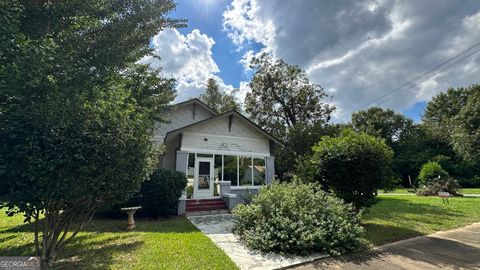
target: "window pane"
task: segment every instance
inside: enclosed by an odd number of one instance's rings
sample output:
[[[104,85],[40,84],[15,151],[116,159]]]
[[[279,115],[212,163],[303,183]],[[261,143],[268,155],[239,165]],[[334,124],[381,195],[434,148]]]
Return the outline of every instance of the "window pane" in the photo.
[[[261,185],[265,184],[265,159],[263,158],[253,158],[253,169],[254,181],[254,185]]]
[[[197,153],[197,157],[211,157],[209,158],[213,157],[213,154],[205,154]]]
[[[211,162],[205,162],[201,161],[197,164],[199,165],[198,172],[198,189],[210,189],[211,179],[210,170],[210,166]]]
[[[240,185],[243,186],[251,186],[252,184],[252,168],[251,164],[252,160],[251,161],[251,156],[240,156],[239,159],[239,173]]]
[[[224,181],[231,181],[231,186],[236,186],[238,185],[237,180],[237,157],[235,156],[229,156],[225,155],[224,158]]]
[[[187,198],[192,198],[193,194],[194,176],[195,155],[195,154],[196,153],[189,153],[188,160],[187,179],[188,180],[187,187]]]

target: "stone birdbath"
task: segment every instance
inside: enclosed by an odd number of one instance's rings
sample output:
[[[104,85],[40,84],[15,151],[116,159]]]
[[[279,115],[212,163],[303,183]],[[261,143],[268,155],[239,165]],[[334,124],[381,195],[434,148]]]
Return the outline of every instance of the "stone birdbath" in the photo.
[[[141,206],[137,206],[135,207],[127,207],[119,209],[121,210],[121,211],[126,213],[128,217],[127,220],[127,230],[130,230],[135,228],[134,213],[138,210],[142,208]]]

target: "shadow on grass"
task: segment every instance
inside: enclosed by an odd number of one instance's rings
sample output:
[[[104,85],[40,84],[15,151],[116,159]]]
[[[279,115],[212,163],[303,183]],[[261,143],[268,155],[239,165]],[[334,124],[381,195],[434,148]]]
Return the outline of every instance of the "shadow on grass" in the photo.
[[[111,269],[111,265],[113,264],[115,257],[133,256],[134,251],[143,245],[143,241],[132,235],[117,235],[107,238],[95,239],[95,236],[89,235],[81,235],[74,239],[61,254],[61,256],[56,263],[56,269]]]
[[[418,236],[424,235],[422,232],[414,230],[415,229],[406,228],[398,226],[394,226],[382,224],[370,223],[366,223],[362,225],[365,229],[365,233],[364,238],[374,245],[376,246],[390,242],[392,242],[410,238]]]
[[[115,256],[126,256],[141,246],[143,242],[133,235],[118,235],[107,237],[97,238],[96,234],[86,234],[77,236],[71,242],[67,244],[66,248],[59,252],[59,257],[55,264],[55,269],[110,269],[113,263]],[[33,242],[20,245],[12,245],[4,249],[0,249],[1,256],[33,256],[35,252]],[[13,238],[18,238],[14,236]]]
[[[133,230],[126,230],[126,220],[110,219],[101,218],[92,220],[89,225],[82,230],[59,254],[56,264],[56,269],[110,269],[114,263],[115,258],[122,258],[121,261],[127,261],[132,262],[136,259],[134,251],[143,245],[143,238],[142,233],[180,233],[199,232],[186,218],[174,218],[161,220],[145,219],[136,219],[136,223],[137,227]],[[33,236],[34,224],[23,224],[0,232],[0,241],[3,243],[9,242],[6,247],[0,249],[0,256],[33,256],[35,252],[33,242]]]
[[[119,219],[97,218],[93,219],[86,227],[81,230],[81,232],[95,232],[99,233],[106,232],[125,233],[132,232],[147,232],[170,233],[179,233],[198,232],[198,229],[184,217],[174,217],[166,219],[135,218],[136,226],[135,230],[126,230],[126,216],[125,219]],[[6,232],[11,233],[26,232],[33,232],[35,224],[33,223],[26,223],[3,231]]]

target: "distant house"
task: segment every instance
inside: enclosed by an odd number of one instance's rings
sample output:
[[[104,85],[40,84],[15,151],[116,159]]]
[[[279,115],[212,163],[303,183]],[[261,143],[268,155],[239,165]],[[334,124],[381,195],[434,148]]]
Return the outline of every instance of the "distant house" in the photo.
[[[192,99],[175,105],[173,110],[165,116],[169,123],[161,124],[154,136],[154,142],[165,144],[165,152],[161,159],[161,167],[184,172],[187,176],[189,187],[179,202],[179,214],[183,214],[189,200],[223,199],[231,209],[236,203],[238,203],[246,192],[255,192],[260,186],[270,184],[275,175],[274,168],[274,159],[272,155],[272,147],[283,144],[237,111],[231,111],[219,114],[198,99]]]

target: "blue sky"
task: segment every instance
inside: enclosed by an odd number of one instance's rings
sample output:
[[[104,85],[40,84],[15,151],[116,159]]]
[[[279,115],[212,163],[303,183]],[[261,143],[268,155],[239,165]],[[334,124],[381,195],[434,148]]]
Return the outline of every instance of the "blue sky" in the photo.
[[[177,10],[171,15],[176,18],[184,18],[188,20],[187,27],[178,30],[185,35],[194,29],[198,29],[202,32],[215,40],[215,44],[212,49],[214,59],[220,70],[219,76],[223,79],[225,83],[230,84],[238,88],[240,81],[248,80],[241,64],[237,61],[241,60],[242,54],[232,42],[223,29],[223,18],[222,14],[230,1],[217,0],[211,1],[187,0],[177,4]]]
[[[451,87],[467,86],[479,82],[480,68],[480,56],[476,55],[398,95],[379,99],[397,87],[480,41],[480,1],[463,1],[462,5],[446,0],[405,1],[383,0],[352,1],[316,0],[287,1],[277,0],[264,1],[248,0],[185,0],[177,3],[177,8],[171,17],[188,19],[188,27],[176,30],[165,30],[153,38],[154,51],[163,59],[158,65],[164,68],[166,74],[175,77],[178,81],[179,101],[200,95],[204,91],[206,79],[213,77],[219,81],[223,91],[230,92],[235,88],[241,88],[238,97],[241,101],[249,90],[248,85],[252,72],[245,64],[251,56],[264,51],[304,69],[312,82],[322,85],[332,98],[330,102],[337,106],[334,121],[348,121],[352,112],[361,107],[378,105],[401,112],[418,122],[426,104],[435,95]]]

